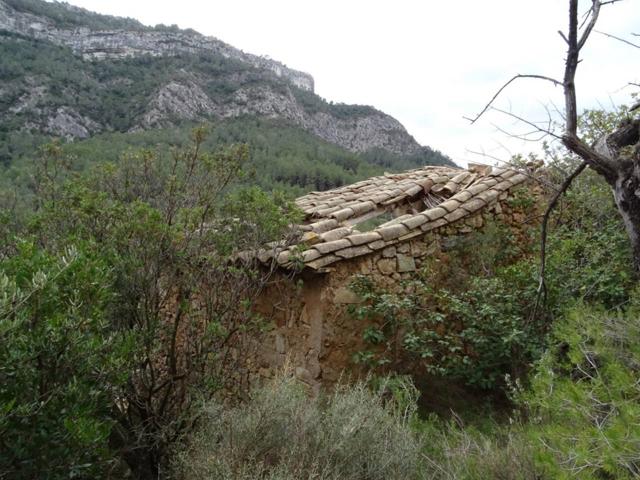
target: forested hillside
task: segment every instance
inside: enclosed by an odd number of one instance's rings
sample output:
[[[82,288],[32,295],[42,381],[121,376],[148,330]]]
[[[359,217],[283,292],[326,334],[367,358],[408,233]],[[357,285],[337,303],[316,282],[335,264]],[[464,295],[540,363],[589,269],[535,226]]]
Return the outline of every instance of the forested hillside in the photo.
[[[384,168],[399,169],[427,164],[452,164],[447,157],[427,147],[421,147],[396,120],[372,107],[329,103],[315,94],[311,76],[291,69],[277,62],[244,53],[218,40],[171,27],[144,27],[133,20],[104,16],[55,2],[13,0],[0,4],[0,163],[6,167],[20,163],[20,158],[34,156],[38,146],[56,137],[70,142],[95,137],[118,139],[114,146],[91,153],[94,158],[113,158],[123,145],[148,146],[147,139],[167,147],[172,145],[165,137],[168,128],[184,132],[194,123],[215,122],[215,130],[233,132],[233,141],[255,144],[260,151],[255,165],[266,185],[274,182],[305,188],[326,188],[347,182]],[[313,150],[331,150],[330,156],[321,154],[311,170],[301,167]],[[264,138],[272,138],[273,124],[282,130],[277,146],[264,150]],[[295,160],[282,172],[284,159],[299,155]],[[172,139],[185,138],[184,133],[168,134]],[[87,152],[94,143],[89,142],[82,149]]]
[[[201,124],[209,132],[206,143],[207,148],[234,143],[243,143],[249,145],[250,159],[250,183],[256,183],[266,189],[277,188],[288,191],[293,195],[300,195],[309,191],[329,189],[388,171],[399,171],[423,165],[437,165],[443,162],[441,155],[424,146],[420,152],[408,155],[400,155],[381,149],[373,149],[364,153],[354,153],[319,138],[298,127],[292,126],[283,121],[264,119],[257,117],[243,117],[222,122]],[[85,140],[61,143],[62,150],[73,157],[73,169],[78,170],[103,161],[115,162],[125,153],[145,148],[161,151],[164,157],[169,157],[172,148],[179,148],[189,143],[190,132],[196,124],[185,123],[182,127],[158,129],[128,133],[103,133]],[[38,162],[42,155],[39,146],[51,139],[47,136],[18,133],[9,133],[7,143],[16,154],[12,155],[10,164],[5,166],[1,182],[7,189],[10,185],[22,192],[26,186],[29,166]]]

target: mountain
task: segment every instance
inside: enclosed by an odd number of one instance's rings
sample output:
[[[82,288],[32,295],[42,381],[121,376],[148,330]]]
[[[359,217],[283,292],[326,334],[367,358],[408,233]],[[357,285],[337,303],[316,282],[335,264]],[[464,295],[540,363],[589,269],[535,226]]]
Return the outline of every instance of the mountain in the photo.
[[[314,93],[314,78],[274,60],[246,53],[217,39],[172,26],[147,27],[135,20],[101,15],[63,3],[34,0],[0,0],[0,163],[11,164],[19,157],[30,154],[38,143],[49,135],[75,141],[120,132],[134,136],[155,129],[181,128],[188,124],[211,122],[219,126],[230,120],[260,118],[270,127],[277,123],[306,132],[310,143],[327,142],[340,148],[343,156],[353,152],[361,162],[386,166],[397,161],[402,165],[453,164],[447,157],[427,147],[420,146],[396,119],[372,107],[329,103]],[[253,138],[238,138],[250,142]]]

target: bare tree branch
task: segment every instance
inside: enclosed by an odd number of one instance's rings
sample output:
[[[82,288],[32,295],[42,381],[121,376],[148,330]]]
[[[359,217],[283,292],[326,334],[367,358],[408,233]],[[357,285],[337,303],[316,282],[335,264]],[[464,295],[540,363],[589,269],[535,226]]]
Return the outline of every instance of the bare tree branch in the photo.
[[[634,268],[640,277],[640,198],[638,194],[640,181],[640,119],[627,119],[613,133],[603,136],[591,146],[578,136],[578,120],[575,79],[577,68],[581,61],[579,54],[594,30],[602,6],[616,3],[621,0],[591,0],[591,7],[582,18],[582,24],[579,24],[578,6],[580,0],[569,0],[569,25],[568,34],[559,33],[567,45],[563,82],[548,77],[539,75],[515,75],[498,90],[480,113],[473,118],[464,117],[473,124],[490,109],[503,113],[555,138],[559,138],[567,149],[581,158],[583,162],[577,170],[566,178],[563,190],[569,187],[572,180],[588,166],[605,179],[612,188],[616,205],[625,225],[632,246]],[[564,125],[564,134],[560,137],[553,132],[551,122],[545,130],[539,123],[526,120],[508,111],[501,110],[493,106],[496,99],[511,83],[520,78],[529,78],[545,80],[563,86],[565,108]],[[545,289],[543,267],[536,308]],[[606,33],[598,32],[604,35],[624,42],[636,48],[640,46]],[[556,195],[548,207],[546,218],[558,201],[559,195]],[[631,112],[640,108],[640,101],[631,107]],[[633,149],[633,155],[629,156],[629,148]],[[546,223],[545,219],[544,238],[546,239]],[[635,37],[640,36],[637,32],[631,34]],[[629,85],[640,86],[637,82]]]
[[[569,42],[565,34],[560,30],[557,31],[559,32],[557,32],[568,45]]]
[[[556,193],[548,205],[543,217],[541,228],[540,263],[539,284],[536,299],[532,313],[531,318],[535,318],[543,297],[546,297],[545,273],[546,267],[546,246],[548,226],[549,219],[560,198],[567,190],[575,178],[583,172],[589,163],[583,160],[580,164],[563,182],[560,188]]]
[[[510,137],[515,138],[524,142],[531,142],[536,143],[544,139],[549,134],[546,132],[541,132],[539,128],[532,131],[523,133],[522,134],[512,133],[494,123],[491,123],[491,126],[495,128],[499,132],[504,134]],[[536,134],[541,136],[532,138],[531,137]]]
[[[494,160],[496,162],[501,163],[508,164],[508,161],[500,158],[496,156],[490,154],[483,151],[477,151],[469,149],[465,149],[466,152]]]
[[[596,34],[597,33],[605,36],[619,41],[636,48],[640,48],[640,45],[638,45],[634,43],[620,37],[604,32],[596,30],[594,30]]]
[[[591,21],[583,33],[582,37],[578,41],[578,0],[570,0],[569,17],[569,42],[565,67],[564,82],[566,120],[565,133],[561,139],[568,149],[587,161],[591,167],[608,180],[609,184],[616,179],[616,167],[611,159],[605,157],[579,139],[577,135],[577,108],[575,84],[575,76],[579,60],[579,53],[595,24],[601,4],[599,0],[593,0]]]
[[[492,98],[485,106],[482,111],[473,118],[463,117],[467,120],[473,125],[484,113],[491,108],[493,103],[498,97],[510,84],[516,80],[525,78],[529,78],[548,81],[552,83],[556,86],[562,85],[562,82],[547,76],[531,74],[517,74],[505,83],[495,94]]]
[[[491,107],[491,109],[498,112],[511,117],[534,128],[535,129],[540,132],[553,137],[561,141],[563,137],[558,135],[551,130],[550,129],[552,124],[548,123],[548,130],[541,127],[536,123],[523,118],[511,112],[500,109],[499,108]]]
[[[566,118],[565,135],[569,135],[576,136],[577,128],[577,118],[576,97],[574,80],[579,58],[578,39],[578,24],[577,26],[578,17],[577,13],[578,7],[578,0],[570,0],[570,17],[568,41],[568,51],[566,60],[563,87],[564,85]]]

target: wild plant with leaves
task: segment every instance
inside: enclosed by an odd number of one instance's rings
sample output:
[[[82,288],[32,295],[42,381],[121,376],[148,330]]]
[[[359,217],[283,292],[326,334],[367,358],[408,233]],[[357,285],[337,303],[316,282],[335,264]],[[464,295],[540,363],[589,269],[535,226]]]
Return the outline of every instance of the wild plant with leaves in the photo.
[[[58,254],[49,253],[29,241],[18,241],[16,255],[0,264],[0,477],[22,479],[42,477],[54,479],[107,477],[118,472],[118,463],[109,444],[109,438],[116,424],[115,411],[117,402],[123,398],[132,365],[131,358],[135,348],[133,336],[116,328],[111,322],[108,312],[118,300],[113,289],[113,271],[106,262],[84,245],[70,246]]]
[[[365,301],[353,309],[354,316],[368,322],[363,338],[369,347],[356,355],[356,361],[378,367],[387,365],[454,379],[470,386],[488,389],[504,386],[505,374],[520,377],[532,359],[537,358],[543,346],[544,317],[530,319],[527,313],[535,294],[535,270],[530,260],[531,244],[519,244],[508,228],[492,223],[484,231],[449,239],[447,251],[433,256],[413,280],[403,283],[397,290],[387,291],[374,284],[370,278],[362,276],[357,278],[352,287]]]
[[[111,397],[109,444],[140,478],[156,478],[172,443],[191,426],[194,419],[191,407],[199,396],[210,397],[221,390],[238,391],[245,387],[241,379],[230,377],[238,369],[231,348],[247,348],[243,341],[248,331],[264,327],[264,320],[253,316],[251,304],[272,273],[270,268],[257,269],[249,257],[243,262],[240,252],[257,248],[274,239],[286,239],[296,211],[282,196],[266,194],[254,188],[233,190],[232,185],[240,176],[249,156],[246,145],[235,145],[211,152],[201,149],[206,134],[200,129],[194,131],[192,147],[163,156],[151,151],[131,153],[116,164],[102,165],[89,174],[75,175],[67,173],[58,184],[48,168],[57,169],[57,156],[50,156],[39,172],[45,180],[33,184],[48,186],[35,192],[37,210],[26,219],[26,228],[19,233],[33,244],[36,251],[54,255],[80,244],[88,257],[99,259],[108,275],[104,288],[114,300],[105,304],[91,302],[118,335],[135,336],[135,347],[126,352],[125,382],[119,395]]]

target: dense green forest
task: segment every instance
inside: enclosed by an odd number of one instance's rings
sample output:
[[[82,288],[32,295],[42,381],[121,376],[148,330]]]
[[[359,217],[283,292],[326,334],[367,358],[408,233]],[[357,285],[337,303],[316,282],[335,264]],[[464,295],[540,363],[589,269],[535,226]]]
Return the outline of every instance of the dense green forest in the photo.
[[[203,125],[208,133],[204,148],[213,149],[220,145],[245,144],[249,145],[249,158],[243,183],[260,185],[264,190],[284,190],[291,196],[298,196],[313,190],[324,190],[333,188],[388,171],[400,171],[425,165],[437,165],[446,162],[440,153],[425,147],[418,153],[411,155],[399,155],[383,150],[373,150],[360,154],[351,152],[321,139],[297,127],[291,126],[284,122],[253,117],[244,117]],[[60,149],[70,161],[65,174],[82,171],[101,163],[116,162],[124,155],[144,149],[156,150],[165,161],[169,161],[172,150],[183,148],[188,145],[192,126],[186,125],[180,128],[150,130],[133,133],[104,133],[85,140],[58,144]],[[7,133],[8,145],[23,153],[14,157],[10,166],[4,167],[0,183],[6,193],[18,197],[16,201],[24,201],[30,197],[31,168],[42,159],[41,142],[46,142],[47,136],[18,133]]]

